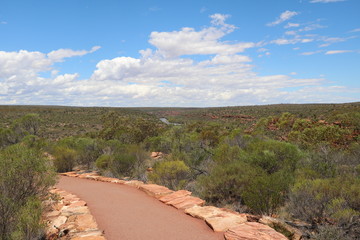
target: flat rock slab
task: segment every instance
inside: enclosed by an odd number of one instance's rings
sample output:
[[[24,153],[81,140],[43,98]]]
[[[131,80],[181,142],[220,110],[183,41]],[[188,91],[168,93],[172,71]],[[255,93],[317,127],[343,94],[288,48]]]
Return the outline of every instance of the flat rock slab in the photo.
[[[180,190],[169,194],[165,196],[160,197],[159,200],[162,202],[166,203],[174,200],[180,198],[187,196],[190,196],[191,194],[191,192],[184,190]]]
[[[106,238],[102,236],[82,236],[78,237],[72,238],[72,240],[106,240]]]
[[[205,201],[199,198],[190,196],[183,196],[185,197],[180,197],[175,199],[171,201],[166,202],[167,205],[170,205],[178,209],[185,209],[190,208],[194,206],[201,206],[205,204]]]
[[[141,181],[136,180],[132,180],[130,181],[125,181],[124,184],[130,186],[137,188],[141,188],[139,187],[145,184]]]
[[[199,218],[205,220],[208,225],[216,232],[224,232],[231,228],[235,227],[246,222],[247,222],[247,218],[245,214],[240,214],[211,206],[199,207],[198,205],[193,207],[185,210],[186,213],[194,217]]]
[[[154,184],[144,184],[139,187],[140,191],[141,190],[148,194],[150,196],[154,197],[159,198],[168,194],[170,194],[174,192],[166,187]]]
[[[195,206],[185,210],[185,214],[186,213],[192,216],[200,219],[205,220],[209,218],[213,217],[222,213],[224,212],[219,208],[211,206],[205,206],[203,207],[199,206]]]
[[[98,228],[98,227],[93,216],[90,214],[84,214],[82,215],[76,216],[75,223],[77,227],[76,228],[77,230],[82,232],[83,231],[97,230]]]
[[[205,220],[208,225],[216,232],[224,232],[231,228],[235,227],[248,221],[245,215],[244,216],[239,214],[227,213],[225,211],[225,213],[215,217],[208,218]]]
[[[254,222],[249,222],[241,224],[234,228],[232,228],[225,232],[224,236],[226,240],[288,240],[285,236],[280,233],[276,232],[275,230],[270,227],[266,225]]]

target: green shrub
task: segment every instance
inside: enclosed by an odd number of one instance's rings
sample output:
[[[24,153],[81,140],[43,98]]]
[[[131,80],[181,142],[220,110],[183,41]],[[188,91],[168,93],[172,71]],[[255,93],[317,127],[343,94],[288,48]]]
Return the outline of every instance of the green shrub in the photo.
[[[182,188],[185,186],[187,177],[190,169],[189,168],[183,161],[162,161],[156,163],[153,168],[153,173],[149,176],[151,181],[153,181],[161,185],[164,185],[172,189],[177,190]]]
[[[54,165],[56,169],[57,172],[65,172],[72,171],[73,167],[76,165],[76,161],[78,157],[78,155],[76,151],[72,149],[65,147],[60,146],[55,148],[53,153],[54,159]]]
[[[95,163],[97,168],[102,169],[100,170],[105,170],[109,168],[113,160],[113,156],[105,154],[102,155],[98,158],[97,159]]]
[[[39,215],[41,212],[39,200],[45,196],[49,187],[55,183],[55,175],[46,159],[41,152],[29,148],[21,144],[17,144],[6,148],[0,151],[0,235],[0,239],[12,239],[12,236],[35,236],[39,229]],[[13,239],[32,239],[30,238],[16,238]]]

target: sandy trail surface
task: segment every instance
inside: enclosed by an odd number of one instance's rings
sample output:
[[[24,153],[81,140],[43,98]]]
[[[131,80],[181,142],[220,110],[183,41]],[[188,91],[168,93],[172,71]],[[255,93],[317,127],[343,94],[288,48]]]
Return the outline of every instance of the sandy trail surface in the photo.
[[[124,185],[108,183],[70,177],[61,176],[56,187],[67,191],[76,195],[86,202],[92,214],[95,218],[100,228],[105,231],[105,237],[109,240],[209,240],[224,240],[223,233],[215,233],[208,227],[204,221],[190,217],[182,211],[166,205],[156,199],[149,196],[136,188]]]

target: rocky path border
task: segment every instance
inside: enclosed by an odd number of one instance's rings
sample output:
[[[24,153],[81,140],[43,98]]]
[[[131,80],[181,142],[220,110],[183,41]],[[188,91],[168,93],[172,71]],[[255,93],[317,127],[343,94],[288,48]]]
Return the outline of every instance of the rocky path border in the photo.
[[[227,209],[210,206],[205,206],[205,201],[197,197],[191,196],[191,192],[185,190],[173,191],[166,187],[154,184],[146,184],[137,180],[126,181],[115,178],[104,177],[99,175],[95,172],[84,172],[78,171],[76,172],[71,172],[63,173],[60,175],[71,177],[75,177],[116,184],[122,184],[132,186],[142,191],[166,204],[174,207],[183,211],[190,216],[204,220],[215,232],[224,232],[224,238],[227,240],[286,240],[288,239],[297,240],[301,239],[301,232],[300,234],[292,229],[289,230],[291,236],[288,238],[270,227],[273,223],[269,217],[266,217],[266,221],[247,214],[241,214]],[[283,227],[288,227],[284,225]]]
[[[46,213],[46,219],[48,222],[46,232],[46,239],[51,240],[59,239],[63,240],[67,239],[78,240],[106,240],[102,232],[98,227],[94,217],[91,215],[86,202],[81,200],[75,195],[59,189],[55,188],[50,190],[50,194],[55,194],[55,198],[60,198],[50,203],[51,207],[50,211]]]

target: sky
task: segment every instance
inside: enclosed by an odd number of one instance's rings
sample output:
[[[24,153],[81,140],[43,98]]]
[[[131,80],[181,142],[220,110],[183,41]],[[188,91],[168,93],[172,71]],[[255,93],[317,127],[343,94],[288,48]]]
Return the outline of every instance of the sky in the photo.
[[[180,1],[150,0],[0,0],[0,105],[56,105],[79,106],[144,107],[204,107],[257,105],[287,103],[339,103],[360,101],[360,0],[184,0]]]

